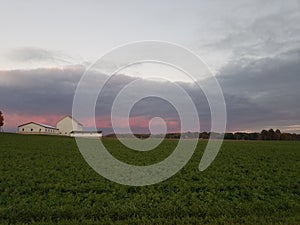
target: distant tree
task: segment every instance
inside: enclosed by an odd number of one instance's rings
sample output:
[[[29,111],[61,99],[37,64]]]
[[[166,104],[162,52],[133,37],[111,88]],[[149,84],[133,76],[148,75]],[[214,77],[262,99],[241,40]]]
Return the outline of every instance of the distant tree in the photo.
[[[249,133],[249,140],[260,140],[261,138],[259,133],[255,132],[253,133]]]
[[[234,133],[234,136],[236,140],[246,140],[245,135],[245,133],[243,132],[238,132]]]
[[[4,124],[4,117],[2,111],[0,111],[0,133],[2,131],[2,127]]]
[[[235,139],[234,134],[232,133],[225,133],[224,138],[225,139],[232,139],[230,140]]]
[[[292,135],[289,133],[282,133],[281,136],[281,140],[292,140]]]
[[[203,132],[199,134],[199,138],[202,139],[209,139],[210,135],[210,134],[206,132]]]
[[[261,139],[264,140],[269,140],[268,137],[268,131],[266,130],[262,130],[261,133]]]
[[[276,140],[280,140],[281,138],[281,132],[278,128],[275,132]]]
[[[273,129],[269,129],[268,133],[269,139],[270,140],[276,140],[276,134],[274,130]]]

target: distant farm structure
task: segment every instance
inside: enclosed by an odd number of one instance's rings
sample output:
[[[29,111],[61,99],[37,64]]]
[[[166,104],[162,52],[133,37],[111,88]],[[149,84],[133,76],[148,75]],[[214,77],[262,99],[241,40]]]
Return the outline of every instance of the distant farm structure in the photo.
[[[55,127],[53,126],[35,122],[29,122],[18,126],[18,128],[17,132],[21,134],[39,134],[56,135],[60,135],[76,137],[82,137],[101,138],[102,136],[102,132],[100,131],[84,131],[83,129],[83,125],[79,122],[70,116],[66,116],[57,122]]]
[[[74,119],[70,116],[65,116],[65,117],[58,121],[56,125],[56,128],[59,130],[59,134],[66,135],[70,135],[72,131],[83,131],[83,125],[76,120]]]
[[[59,134],[59,130],[55,127],[48,125],[43,124],[35,122],[30,122],[28,123],[23,124],[19,126],[18,127],[18,133],[22,133],[27,134],[27,133],[34,134]]]

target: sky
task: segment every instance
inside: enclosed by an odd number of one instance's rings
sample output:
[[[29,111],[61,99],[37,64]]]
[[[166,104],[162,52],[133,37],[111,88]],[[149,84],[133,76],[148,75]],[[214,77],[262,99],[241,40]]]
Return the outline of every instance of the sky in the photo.
[[[263,129],[278,128],[283,131],[300,133],[300,105],[299,101],[300,69],[300,1],[258,1],[254,0],[244,1],[98,1],[91,0],[85,1],[33,1],[8,1],[0,0],[0,110],[4,112],[5,122],[4,130],[14,132],[19,124],[33,121],[55,125],[56,121],[65,115],[72,113],[72,102],[78,82],[87,68],[104,54],[121,45],[135,41],[150,40],[158,40],[174,43],[189,49],[196,54],[205,62],[219,82],[225,96],[227,113],[227,131],[259,131]],[[105,102],[97,102],[96,113],[97,126],[103,130],[110,131],[111,123],[109,119],[112,103],[117,93],[123,86],[142,74],[152,74],[158,77],[172,74],[173,80],[184,88],[190,95],[197,106],[202,130],[210,130],[210,114],[208,105],[204,95],[178,71],[173,68],[144,64],[119,71],[119,75],[113,78],[104,92],[106,97]],[[178,116],[171,105],[162,100],[148,98],[140,102],[132,111],[130,123],[134,132],[148,132],[148,121],[154,116],[160,116],[165,119],[170,132],[178,130]],[[155,87],[164,89],[176,95],[176,91],[169,89],[170,84],[145,79],[143,84],[133,94],[140,94],[147,88]],[[101,79],[106,80],[109,75],[104,72],[97,75]],[[90,127],[90,120],[82,121],[86,127]],[[123,121],[121,117],[118,125],[122,126]],[[87,84],[87,88],[92,87],[96,84]]]

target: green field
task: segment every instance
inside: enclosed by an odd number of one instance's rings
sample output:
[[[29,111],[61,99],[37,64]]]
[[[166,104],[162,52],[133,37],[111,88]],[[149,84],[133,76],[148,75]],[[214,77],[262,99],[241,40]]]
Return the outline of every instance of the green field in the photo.
[[[216,159],[206,171],[200,173],[197,168],[206,143],[200,140],[196,151],[191,160],[181,171],[171,178],[161,183],[155,185],[142,187],[133,187],[120,185],[105,179],[92,170],[84,160],[78,150],[74,139],[66,137],[20,135],[13,134],[0,134],[0,224],[178,224],[300,224],[300,142],[284,141],[225,141],[221,150]],[[177,141],[167,140],[157,149],[146,153],[130,151],[122,146],[117,140],[108,139],[103,141],[114,156],[126,162],[139,165],[149,164],[162,160],[173,150]]]

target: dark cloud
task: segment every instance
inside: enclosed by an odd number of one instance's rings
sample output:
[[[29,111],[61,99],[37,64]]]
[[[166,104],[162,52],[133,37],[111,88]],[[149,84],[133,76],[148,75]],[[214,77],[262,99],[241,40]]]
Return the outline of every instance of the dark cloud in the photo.
[[[77,84],[83,72],[83,68],[79,67],[73,67],[75,68],[57,69],[46,69],[24,70],[4,71],[0,71],[0,99],[1,107],[7,111],[12,112],[25,113],[35,115],[39,115],[52,113],[59,114],[65,113],[70,114],[72,101]]]
[[[299,126],[300,114],[299,94],[300,78],[299,74],[300,68],[300,49],[279,54],[275,57],[249,61],[235,61],[223,68],[217,78],[223,90],[226,102],[228,117],[228,130],[259,130],[266,127],[295,127]],[[51,114],[62,115],[71,113],[73,97],[79,80],[84,72],[85,67],[75,66],[62,69],[47,69],[4,71],[0,71],[0,101],[1,109],[9,113],[40,115],[47,115]],[[147,97],[134,106],[131,112],[132,117],[141,117],[150,118],[154,116],[160,116],[167,119],[177,121],[178,117],[174,107],[163,100],[152,97]],[[111,77],[102,91],[97,103],[96,112],[97,117],[109,118],[113,101],[121,89],[127,84],[137,79],[123,75]],[[196,85],[182,82],[178,84],[186,90],[196,104],[199,115],[202,130],[209,130],[210,124],[210,110],[204,94]],[[183,104],[185,100],[177,93],[176,89],[172,88],[172,83],[145,80],[127,96],[129,99],[137,95],[143,95],[144,90],[151,88],[155,91],[164,91],[171,95],[177,96],[179,102]],[[98,73],[92,73],[92,82],[84,84],[87,94],[92,88],[96,88],[109,77]],[[210,83],[207,79],[204,83],[209,87]],[[127,105],[126,98],[123,104]]]
[[[298,50],[289,51],[272,58],[264,58],[259,60],[255,60],[245,63],[245,61],[237,62],[228,66],[222,70],[218,78],[227,97],[232,99],[237,98],[243,99],[238,105],[233,106],[231,100],[227,100],[229,119],[229,124],[236,124],[235,127],[241,126],[248,127],[252,129],[256,127],[271,126],[277,127],[283,123],[292,125],[299,120],[300,110],[300,104],[298,100],[300,96],[299,92],[300,78],[299,74],[300,68],[300,49]]]

